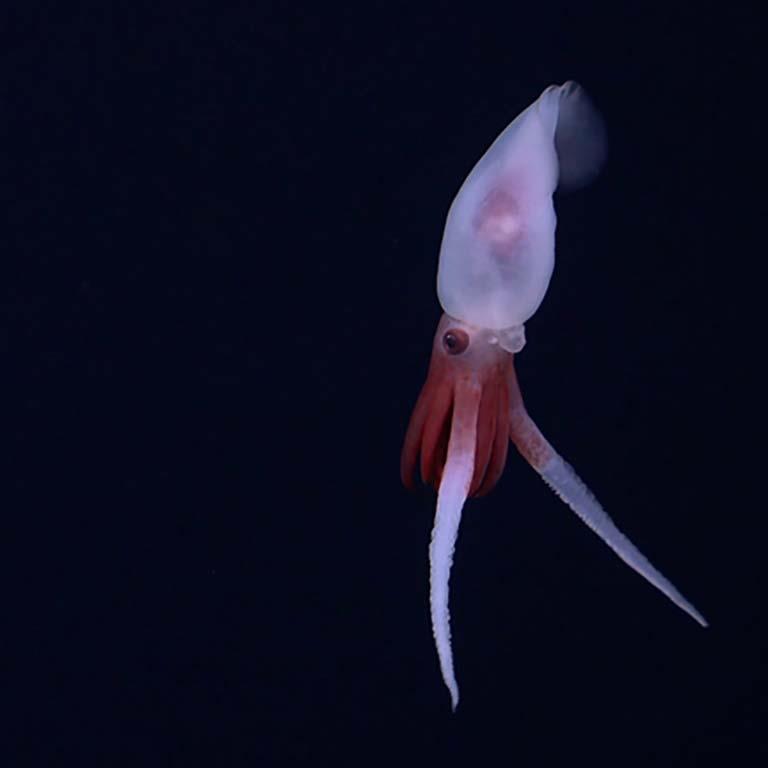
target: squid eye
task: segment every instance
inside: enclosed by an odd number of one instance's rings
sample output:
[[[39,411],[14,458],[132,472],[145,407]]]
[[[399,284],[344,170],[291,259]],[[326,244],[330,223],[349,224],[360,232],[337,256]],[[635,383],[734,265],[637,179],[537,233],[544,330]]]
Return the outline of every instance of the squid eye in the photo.
[[[453,329],[446,332],[442,339],[443,345],[448,354],[455,355],[463,353],[469,345],[469,337],[465,331],[458,329]]]

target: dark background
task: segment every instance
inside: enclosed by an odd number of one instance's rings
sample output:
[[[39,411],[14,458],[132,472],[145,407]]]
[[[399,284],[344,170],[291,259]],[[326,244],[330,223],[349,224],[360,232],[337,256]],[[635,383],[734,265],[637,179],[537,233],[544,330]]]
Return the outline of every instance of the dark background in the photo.
[[[15,4],[2,11],[0,66],[0,268],[3,440],[0,670],[2,766],[470,765],[753,766],[768,757],[764,501],[749,484],[764,437],[756,422],[764,400],[749,394],[764,346],[758,332],[764,242],[757,162],[764,145],[762,27],[737,4],[569,4],[419,4],[389,0],[331,9],[320,4],[186,3]],[[434,508],[432,492],[406,493],[397,476],[401,439],[424,376],[439,309],[433,285],[445,213],[463,178],[500,130],[549,83],[580,80],[606,118],[609,164],[591,188],[559,199],[558,264],[547,298],[527,327],[528,344],[516,363],[529,410],[554,445],[578,470],[622,528],[712,622],[704,631],[612,555],[513,452],[497,490],[466,508],[452,578],[454,649],[463,702],[452,716],[433,647],[428,614],[427,549]]]

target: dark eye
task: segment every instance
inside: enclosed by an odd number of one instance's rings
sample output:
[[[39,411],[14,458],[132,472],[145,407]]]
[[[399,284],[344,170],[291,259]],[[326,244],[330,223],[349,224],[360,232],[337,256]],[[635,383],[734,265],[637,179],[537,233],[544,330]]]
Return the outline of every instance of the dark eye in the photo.
[[[465,331],[458,329],[447,330],[442,338],[443,345],[448,354],[455,355],[463,353],[467,348],[469,344],[469,337]]]

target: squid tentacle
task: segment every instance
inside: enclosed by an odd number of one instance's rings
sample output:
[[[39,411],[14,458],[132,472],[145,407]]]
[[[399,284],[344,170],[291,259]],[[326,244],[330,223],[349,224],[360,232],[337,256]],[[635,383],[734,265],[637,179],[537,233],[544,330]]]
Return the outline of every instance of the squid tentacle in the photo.
[[[512,402],[510,412],[510,438],[522,455],[563,502],[595,533],[609,546],[620,559],[644,578],[702,626],[708,627],[706,619],[642,553],[616,525],[593,494],[572,468],[554,449],[544,437],[525,409],[514,372],[509,380]]]
[[[459,691],[454,670],[451,642],[449,603],[449,582],[454,550],[459,528],[463,506],[469,492],[475,468],[476,440],[480,385],[475,381],[459,381],[456,385],[455,395],[456,399],[446,460],[438,492],[436,512],[429,551],[430,571],[430,606],[432,625],[442,676],[451,696],[452,708],[455,712],[459,699]]]

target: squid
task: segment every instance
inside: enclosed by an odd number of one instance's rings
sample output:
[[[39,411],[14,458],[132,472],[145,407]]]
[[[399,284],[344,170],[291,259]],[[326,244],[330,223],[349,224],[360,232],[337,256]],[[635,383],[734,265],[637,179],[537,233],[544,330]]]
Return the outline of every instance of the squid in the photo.
[[[439,255],[437,293],[443,312],[434,337],[427,378],[415,406],[406,433],[401,458],[401,477],[405,486],[413,489],[417,473],[438,492],[429,552],[430,616],[441,673],[455,711],[460,698],[452,654],[449,606],[449,577],[465,500],[487,494],[499,480],[505,466],[509,442],[573,512],[627,564],[705,628],[708,624],[700,612],[675,588],[623,534],[569,464],[553,448],[527,413],[516,376],[513,359],[525,346],[525,322],[536,312],[546,293],[554,267],[556,216],[553,201],[555,188],[580,188],[596,177],[605,159],[605,129],[601,118],[579,84],[572,82],[550,87],[508,125],[473,168],[454,199],[448,213]]]

